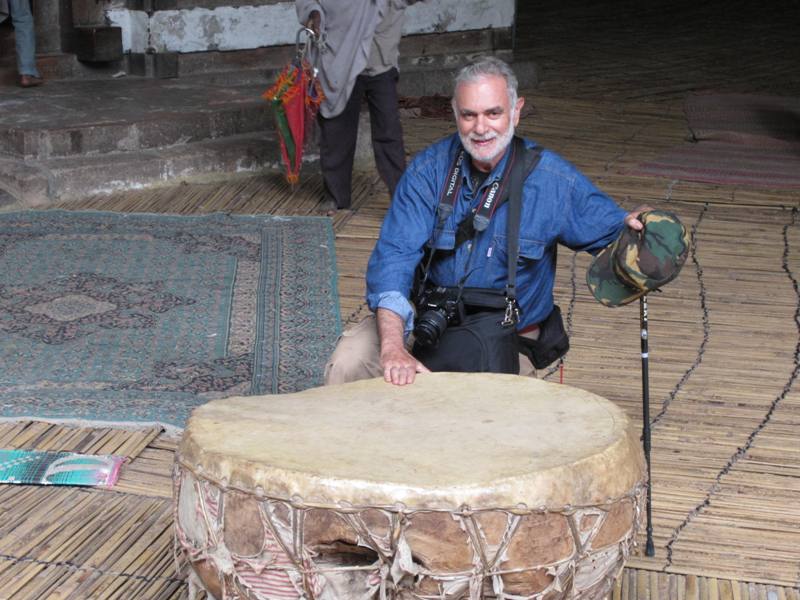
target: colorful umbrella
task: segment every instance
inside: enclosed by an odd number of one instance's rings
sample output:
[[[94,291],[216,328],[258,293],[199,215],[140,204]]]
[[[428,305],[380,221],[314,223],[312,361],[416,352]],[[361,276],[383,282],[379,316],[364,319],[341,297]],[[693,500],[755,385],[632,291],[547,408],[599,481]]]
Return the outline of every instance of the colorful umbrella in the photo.
[[[286,169],[286,179],[292,186],[298,182],[304,143],[308,134],[312,129],[314,120],[324,97],[320,84],[316,77],[317,69],[311,65],[306,57],[310,54],[310,50],[318,44],[318,40],[311,29],[303,28],[297,33],[297,55],[279,74],[273,86],[261,96],[273,105],[276,125],[279,136],[282,159]],[[306,34],[306,44],[300,44],[300,36]]]

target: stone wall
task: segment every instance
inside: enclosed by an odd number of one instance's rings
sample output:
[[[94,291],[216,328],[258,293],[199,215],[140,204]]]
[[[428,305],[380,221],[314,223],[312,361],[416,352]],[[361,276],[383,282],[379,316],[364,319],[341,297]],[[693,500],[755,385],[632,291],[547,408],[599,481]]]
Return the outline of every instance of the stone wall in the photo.
[[[293,44],[299,27],[293,2],[270,0],[256,0],[246,5],[235,0],[223,0],[225,4],[212,0],[146,0],[141,7],[118,6],[113,3],[106,4],[104,10],[108,23],[122,28],[123,48],[126,52],[173,53],[244,50],[266,47]],[[407,11],[404,35],[510,28],[514,20],[514,0],[430,0],[412,5]],[[84,3],[88,0],[73,0]]]
[[[126,9],[126,0],[71,0],[73,22],[76,27],[97,26],[106,25],[106,14],[108,10]]]

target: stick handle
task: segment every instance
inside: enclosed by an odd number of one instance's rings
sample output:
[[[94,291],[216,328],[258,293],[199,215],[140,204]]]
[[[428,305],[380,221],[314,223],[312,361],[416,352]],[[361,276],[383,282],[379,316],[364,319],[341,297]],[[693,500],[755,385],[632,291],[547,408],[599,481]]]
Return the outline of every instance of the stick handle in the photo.
[[[642,373],[643,417],[643,446],[647,471],[646,500],[646,546],[645,551],[646,555],[652,557],[655,553],[653,538],[652,515],[651,454],[651,433],[649,412],[649,363],[648,340],[648,318],[647,295],[640,297],[640,325]]]

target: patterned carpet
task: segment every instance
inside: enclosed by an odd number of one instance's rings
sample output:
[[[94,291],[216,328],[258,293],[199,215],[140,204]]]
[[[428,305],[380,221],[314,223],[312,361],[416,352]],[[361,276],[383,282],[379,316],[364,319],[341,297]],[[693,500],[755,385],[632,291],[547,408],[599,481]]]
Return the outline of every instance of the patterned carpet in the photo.
[[[0,418],[154,423],[181,428],[192,408],[213,398],[237,395],[292,392],[321,383],[323,366],[340,330],[333,232],[329,218],[212,215],[189,217],[91,212],[48,211],[0,214],[0,333],[5,340],[0,348]]]

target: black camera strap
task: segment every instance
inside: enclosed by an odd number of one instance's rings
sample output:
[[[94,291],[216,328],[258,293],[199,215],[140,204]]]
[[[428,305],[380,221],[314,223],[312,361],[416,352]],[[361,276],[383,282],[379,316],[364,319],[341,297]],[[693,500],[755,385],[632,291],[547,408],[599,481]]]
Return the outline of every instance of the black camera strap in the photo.
[[[437,216],[439,223],[443,223],[453,212],[455,200],[459,195],[462,182],[463,165],[466,153],[463,147],[459,146],[459,149],[451,164],[446,181],[446,185],[442,189],[437,210]]]
[[[542,149],[539,145],[528,151],[525,147],[521,138],[515,137],[515,143],[521,147],[521,159],[516,162],[511,172],[510,191],[510,201],[507,222],[508,281],[506,287],[506,294],[507,306],[503,324],[519,322],[519,311],[516,299],[516,279],[517,263],[519,255],[519,237],[521,217],[522,197],[522,189],[525,180],[536,167],[541,157]]]

